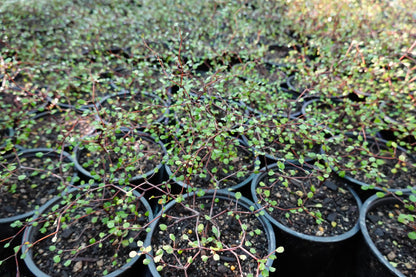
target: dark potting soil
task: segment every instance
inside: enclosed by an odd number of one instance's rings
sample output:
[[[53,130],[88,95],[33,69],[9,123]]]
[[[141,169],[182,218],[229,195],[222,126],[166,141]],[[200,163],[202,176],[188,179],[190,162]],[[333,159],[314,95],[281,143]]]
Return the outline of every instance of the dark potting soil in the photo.
[[[39,241],[32,248],[34,262],[40,270],[54,277],[71,276],[83,277],[96,276],[102,276],[118,269],[129,261],[129,253],[133,250],[137,250],[137,240],[144,241],[147,233],[143,229],[149,222],[145,207],[138,198],[131,198],[128,202],[129,209],[123,207],[116,202],[124,198],[119,191],[107,192],[104,197],[97,196],[83,197],[85,201],[92,200],[87,204],[83,204],[78,207],[68,204],[57,210],[59,213],[47,212],[53,215],[44,233],[36,232],[35,241]],[[122,213],[119,226],[111,227],[106,220],[116,215],[117,211]],[[66,219],[60,226],[52,223],[61,215]],[[52,236],[42,239],[56,231],[56,241],[52,242]],[[111,232],[115,228],[120,231],[121,236]],[[54,262],[54,256],[60,256],[60,262]],[[69,266],[64,264],[70,260]],[[126,223],[130,224],[124,227]]]
[[[163,155],[164,155],[162,147],[157,143],[138,137],[133,143],[127,138],[119,147],[116,142],[104,149],[100,146],[96,151],[92,152],[85,148],[82,148],[78,154],[79,164],[85,169],[90,172],[94,172],[99,175],[106,178],[111,178],[110,173],[114,174],[114,178],[121,178],[131,176],[131,178],[142,175],[156,168],[162,161]]]
[[[284,62],[286,57],[288,56],[291,49],[284,46],[281,46],[273,45],[268,47],[270,48],[264,54],[263,59],[269,62],[279,63],[283,63]]]
[[[0,169],[2,176],[6,176],[2,181],[0,188],[1,195],[0,200],[0,218],[4,218],[14,216],[32,211],[37,206],[42,205],[55,196],[67,186],[69,189],[70,180],[74,173],[73,164],[60,161],[59,157],[44,157],[43,158],[33,157],[21,158],[18,160],[10,160],[4,163],[4,167]]]
[[[260,181],[264,182],[264,186],[258,186],[256,190],[259,202],[272,217],[282,224],[295,231],[308,235],[323,237],[334,236],[343,234],[352,229],[358,221],[359,213],[359,209],[356,201],[353,195],[347,188],[345,183],[340,178],[329,178],[324,181],[320,181],[315,177],[308,176],[300,171],[295,175],[282,180],[288,181],[287,187],[275,175],[267,176]],[[309,198],[307,193],[311,191],[312,185],[314,189],[313,197]]]
[[[171,246],[174,252],[170,254],[165,251],[160,262],[155,266],[166,265],[161,272],[161,276],[185,276],[185,270],[182,266],[187,265],[188,258],[193,256],[193,261],[186,270],[187,276],[241,276],[252,273],[255,277],[258,265],[256,260],[238,247],[243,247],[258,258],[264,258],[267,254],[267,238],[262,225],[255,215],[238,206],[234,202],[223,200],[215,201],[211,198],[197,199],[195,205],[190,204],[191,209],[184,207],[184,203],[175,205],[166,212],[167,216],[161,218],[153,234],[152,243],[154,254],[159,249],[166,249],[166,246]],[[160,230],[160,224],[164,224],[168,227],[165,231]],[[219,255],[219,261],[213,258],[214,253]],[[204,255],[209,257],[205,262],[201,259]],[[169,236],[175,236],[174,242]],[[243,225],[248,228],[244,232]],[[197,244],[191,247],[191,242]],[[246,259],[240,257],[244,254]],[[213,230],[218,230],[216,235]],[[239,264],[236,258],[239,257]]]
[[[366,217],[366,225],[370,236],[377,248],[386,259],[397,269],[402,272],[405,276],[412,277],[416,276],[416,242],[410,239],[407,234],[411,231],[415,231],[415,225],[411,221],[408,225],[398,222],[397,217],[400,214],[409,214],[410,212],[397,204],[390,204],[388,205],[380,205],[371,210]]]
[[[195,150],[195,154],[200,158],[194,160],[198,163],[199,168],[195,170],[194,168],[191,174],[185,165],[180,167],[174,164],[170,166],[171,172],[175,175],[177,180],[181,180],[186,185],[199,188],[208,189],[212,189],[216,188],[221,189],[228,188],[237,185],[246,179],[253,173],[255,166],[255,158],[253,153],[245,147],[240,145],[241,146],[235,146],[233,150],[237,154],[234,156],[229,158],[227,164],[222,161],[212,159],[210,153],[207,149]],[[223,151],[230,151],[227,149]]]

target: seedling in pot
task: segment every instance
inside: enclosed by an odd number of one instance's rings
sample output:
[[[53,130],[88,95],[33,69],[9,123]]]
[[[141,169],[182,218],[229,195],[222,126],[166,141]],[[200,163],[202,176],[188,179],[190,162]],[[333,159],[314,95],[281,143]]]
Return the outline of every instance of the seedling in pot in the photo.
[[[268,234],[269,230],[262,222],[262,218],[257,216],[253,206],[241,199],[241,193],[229,195],[214,191],[207,193],[200,191],[184,196],[179,196],[173,201],[158,215],[157,220],[152,226],[153,230],[152,237],[148,239],[141,249],[146,255],[145,264],[150,264],[150,268],[156,275],[159,271],[161,275],[170,274],[189,276],[210,276],[218,271],[229,276],[238,276],[244,273],[248,276],[267,276],[275,270],[270,266],[272,260],[276,258],[275,252],[281,253],[283,248],[274,248],[275,242],[268,239],[274,239]],[[267,250],[264,245],[268,244]]]

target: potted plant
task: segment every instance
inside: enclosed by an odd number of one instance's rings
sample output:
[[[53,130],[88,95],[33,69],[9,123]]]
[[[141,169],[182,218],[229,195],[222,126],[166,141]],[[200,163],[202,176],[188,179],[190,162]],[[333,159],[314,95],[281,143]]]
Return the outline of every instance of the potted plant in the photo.
[[[353,254],[354,247],[359,229],[358,220],[361,202],[356,193],[345,184],[342,180],[328,174],[325,170],[309,166],[290,165],[279,162],[262,169],[252,182],[251,187],[252,196],[258,210],[267,217],[277,229],[277,234],[286,250],[282,258],[282,264],[278,269],[280,274],[301,276],[305,274],[317,275],[324,272],[334,276],[339,276],[342,272],[352,274],[349,268],[353,266],[354,260],[345,253]],[[325,265],[318,262],[325,259]]]
[[[91,276],[120,276],[133,267],[140,257],[129,258],[129,253],[135,249],[135,241],[142,241],[146,238],[148,225],[153,220],[153,213],[145,198],[132,188],[101,184],[96,185],[93,181],[81,187],[53,200],[39,209],[31,222],[31,226],[26,229],[23,236],[21,254],[29,270],[36,276],[59,276],[63,274],[77,275],[82,273]]]
[[[358,276],[413,276],[416,271],[415,264],[414,245],[416,237],[415,215],[416,192],[413,188],[411,193],[385,193],[379,192],[371,197],[364,203],[360,216],[360,227],[365,243],[361,244],[358,261],[359,265]]]
[[[137,131],[120,131],[113,133],[110,129],[96,135],[83,138],[75,150],[75,167],[86,177],[98,180],[105,180],[122,184],[126,182],[137,182],[144,179],[149,179],[154,176],[159,176],[163,167],[162,160],[166,154],[166,150],[162,142],[153,138],[150,134]]]
[[[245,126],[244,134],[247,144],[254,149],[255,152],[264,156],[263,163],[273,163],[279,160],[285,160],[289,162],[296,163],[312,162],[316,157],[319,152],[320,145],[324,140],[325,131],[319,126],[317,126],[301,119],[292,119],[285,117],[275,117],[262,115],[264,116],[253,117]]]
[[[57,152],[51,149],[44,149],[32,149],[22,151],[16,154],[12,154],[2,157],[0,170],[1,182],[0,188],[2,195],[0,199],[0,219],[2,250],[0,261],[9,258],[14,254],[13,247],[19,245],[23,230],[27,223],[26,221],[34,215],[34,211],[39,207],[48,202],[55,196],[75,187],[78,177],[74,167],[74,162],[71,156],[65,152]]]
[[[413,187],[416,184],[415,175],[416,170],[415,161],[411,155],[409,155],[405,149],[397,145],[397,143],[370,136],[366,137],[361,134],[356,135],[347,132],[347,134],[329,138],[327,142],[322,147],[322,152],[327,163],[342,177],[344,177],[364,190],[375,189],[381,191],[387,191],[406,190],[407,186]]]
[[[195,139],[179,139],[175,140],[170,144],[169,151],[169,158],[166,163],[166,167],[169,177],[183,188],[187,190],[193,190],[197,188],[208,189],[213,189],[242,190],[245,185],[250,183],[260,163],[253,153],[243,141],[236,138],[224,135],[217,135],[217,137],[205,139],[196,137]]]
[[[21,120],[16,128],[15,143],[19,146],[26,149],[37,148],[48,148],[68,150],[72,150],[73,144],[76,144],[81,137],[92,134],[95,130],[94,122],[95,118],[91,111],[82,109],[70,109],[52,108],[52,109],[37,113],[31,113]]]
[[[328,128],[337,133],[342,132],[351,132],[363,129],[370,134],[375,134],[374,127],[369,126],[368,122],[369,118],[375,118],[372,109],[365,109],[362,104],[353,103],[346,99],[334,98],[322,100],[317,98],[305,101],[302,107],[302,116],[310,121]]]
[[[164,205],[162,209],[151,226],[151,230],[141,251],[146,254],[145,264],[149,264],[150,276],[164,276],[168,274],[190,276],[211,276],[219,272],[228,276],[238,276],[242,274],[249,276],[269,276],[269,272],[275,271],[272,266],[276,251],[281,253],[283,248],[277,248],[273,230],[267,220],[255,211],[253,203],[241,196],[241,193],[234,193],[218,190],[200,191],[177,196],[176,199]]]
[[[154,94],[142,91],[136,91],[132,92],[124,91],[116,94],[105,97],[100,101],[98,116],[107,123],[131,129],[139,129],[143,130],[153,124],[157,123],[166,124],[166,117],[168,110],[167,105],[161,98]]]

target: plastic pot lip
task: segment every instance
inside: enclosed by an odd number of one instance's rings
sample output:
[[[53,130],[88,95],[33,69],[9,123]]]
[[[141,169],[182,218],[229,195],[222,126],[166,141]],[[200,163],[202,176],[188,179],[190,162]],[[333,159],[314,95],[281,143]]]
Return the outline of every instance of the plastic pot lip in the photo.
[[[10,139],[14,136],[15,132],[13,128],[11,127],[9,127],[4,129],[6,131],[7,129],[7,135],[6,133],[7,138],[5,138],[4,143],[0,144],[0,149],[3,149],[6,145],[7,143],[7,139]]]
[[[386,123],[389,123],[400,126],[401,125],[403,125],[403,123],[401,123],[392,118],[386,113],[385,108],[387,104],[385,101],[382,101],[379,106],[381,113],[382,118],[383,118]],[[406,127],[407,129],[407,126]]]
[[[286,80],[287,88],[288,86],[289,90],[293,91],[295,93],[300,94],[301,92],[301,91],[295,88],[293,84],[294,78],[295,80],[295,75],[290,75],[292,76],[288,76]]]
[[[370,185],[366,183],[356,179],[351,176],[347,174],[343,177],[343,178],[361,187],[367,187]],[[389,141],[386,140],[378,137],[371,136],[367,136],[366,139],[368,141],[376,141],[385,144]],[[395,189],[391,188],[387,188],[387,191],[392,192],[403,191],[401,192],[407,193],[411,191],[411,189],[407,188],[397,188]],[[400,146],[395,147],[404,153],[411,159],[415,162],[416,162],[415,157],[408,152],[407,150]],[[357,135],[354,134],[350,132],[346,132],[345,136],[355,139],[357,139]],[[384,189],[375,186],[374,190],[379,191],[384,191]],[[322,147],[321,148],[321,154],[325,154],[326,152],[324,151]],[[341,136],[337,135],[330,138],[329,139],[333,138],[337,138]],[[333,170],[332,166],[331,167]]]
[[[268,220],[274,225],[281,230],[291,235],[306,241],[310,241],[322,243],[335,243],[344,241],[354,236],[359,232],[360,228],[358,219],[356,223],[353,228],[342,234],[334,236],[322,237],[315,236],[311,235],[307,235],[291,229],[278,221],[274,218],[265,210],[265,215]],[[258,198],[256,192],[256,188],[258,183],[261,178],[267,174],[267,171],[263,171],[265,172],[258,173],[253,180],[251,186],[251,193],[256,206],[258,209],[262,209],[262,207],[258,202]],[[363,209],[362,208],[362,202],[357,194],[352,188],[348,187],[348,189],[353,196],[357,204],[359,210]],[[268,169],[277,167],[277,164],[273,164],[267,167]],[[289,167],[291,165],[286,165]]]
[[[158,123],[162,123],[164,120],[168,118],[169,110],[169,103],[162,99],[162,98],[155,94],[144,91],[137,91],[131,92],[127,90],[123,89],[121,91],[113,94],[108,95],[102,98],[97,104],[98,110],[100,111],[104,103],[108,101],[109,99],[114,98],[118,96],[122,97],[123,96],[133,96],[141,94],[145,95],[146,97],[157,98],[163,105],[166,109],[164,113],[157,119],[154,122]],[[100,119],[99,118],[98,114],[96,114],[96,118]],[[103,122],[108,123],[108,120]]]
[[[242,187],[246,185],[252,181],[256,174],[255,173],[251,173],[244,181],[239,183],[235,185],[230,187],[226,187],[221,189],[216,190],[218,191],[220,190],[229,191],[236,191]],[[191,186],[189,186],[182,181],[177,180],[176,177],[173,177],[172,180],[181,187],[185,188],[189,188]],[[167,166],[165,168],[168,175],[168,176],[172,176],[173,174],[169,166],[165,165]]]
[[[216,191],[235,191],[250,183],[255,176],[256,175],[255,173],[251,173],[245,180],[233,186],[219,189]],[[172,179],[175,183],[184,188],[186,188],[190,187],[182,181],[176,179],[178,178],[174,177]],[[169,177],[173,175],[173,173],[171,170],[169,165],[165,164],[165,168],[166,172]],[[242,139],[238,139],[242,145],[248,147],[247,143]],[[253,164],[255,168],[256,166],[256,161],[260,161],[258,157],[254,157]]]
[[[73,185],[75,179],[78,175],[75,166],[75,162],[71,155],[68,153],[64,151],[58,152],[56,150],[49,148],[34,148],[32,149],[24,149],[17,152],[18,157],[19,156],[31,156],[39,152],[43,152],[47,156],[56,155],[58,156],[62,154],[69,162],[74,164],[74,173],[70,185]],[[0,224],[10,224],[17,220],[23,220],[30,217],[34,215],[34,210],[28,212],[10,217],[4,218],[0,218]],[[7,159],[11,159],[17,156],[13,154],[8,155],[3,158]],[[44,205],[48,204],[52,199],[48,201],[44,204]],[[63,191],[62,193],[64,194],[67,192]]]
[[[17,152],[17,156],[29,156],[36,153],[41,152],[45,153],[46,156],[56,155],[57,156],[61,156],[61,155],[67,159],[71,162],[75,162],[73,158],[68,152],[64,151],[60,151],[55,149],[49,148],[33,148],[29,149],[23,149]],[[14,154],[10,154],[4,157],[6,159],[10,159],[16,157],[16,155]]]
[[[269,246],[268,247],[268,253],[272,253],[276,248],[276,237],[272,226],[269,221],[264,215],[258,214],[258,219],[263,226],[268,239]],[[164,206],[158,213],[154,218],[155,219],[150,226],[151,231],[147,235],[146,239],[144,243],[144,247],[151,246],[151,240],[154,232],[156,231],[157,225],[162,214],[173,206],[177,204],[176,200],[172,200]],[[201,198],[207,198],[212,196],[212,194],[216,193],[216,197],[223,199],[235,201],[235,193],[224,189],[215,190],[214,188],[209,190],[202,190],[206,193]],[[238,200],[238,203],[248,210],[250,206],[256,207],[255,203],[243,196]],[[148,266],[151,272],[153,272],[153,277],[161,277],[156,268],[154,261],[152,260]],[[192,196],[197,195],[197,192],[192,192],[184,196],[184,200],[185,199]],[[271,267],[274,261],[269,258],[266,264],[269,267]],[[153,249],[148,253],[153,254]]]
[[[32,258],[33,252],[31,248],[29,248],[27,242],[31,241],[30,240],[30,236],[32,232],[36,231],[35,227],[31,225],[24,230],[22,241],[22,247],[21,252],[26,253],[26,257],[23,259],[26,265],[35,276],[40,277],[51,277],[39,269],[35,264]],[[128,269],[136,262],[140,259],[140,255],[136,255],[127,263],[123,265],[123,266],[107,275],[105,276],[113,277],[118,276],[125,272]],[[43,213],[51,207],[52,205],[61,200],[61,196],[57,196],[50,200],[39,208],[34,219],[35,220]],[[149,222],[154,219],[154,216],[151,208],[148,202],[144,197],[139,197],[142,195],[134,189],[133,194],[138,197],[149,213]],[[69,193],[79,190],[75,188],[68,191]]]
[[[306,111],[307,106],[311,105],[312,103],[319,102],[323,102],[321,103],[326,104],[319,98],[313,98],[306,101],[304,102],[302,106],[301,111],[302,115],[306,118],[308,118],[308,114]],[[334,103],[335,104],[344,103],[344,99],[340,97],[330,97],[330,101]]]
[[[72,157],[74,161],[75,168],[77,171],[91,179],[95,179],[95,181],[98,177],[99,176],[95,177],[81,165],[78,161],[78,157],[80,152],[83,148],[80,147],[81,143],[79,143],[74,149]],[[155,143],[162,147],[163,157],[167,156],[167,152],[166,148],[162,142],[160,140],[156,142],[151,136],[150,134],[143,132],[135,130],[134,133],[137,136],[142,137],[147,140]],[[163,160],[156,168],[152,169],[141,175],[136,175],[129,179],[129,181],[135,181],[143,179],[141,178],[146,178],[154,174],[156,169],[160,171],[164,166]],[[119,178],[114,178],[113,181],[117,183],[119,180]],[[122,130],[121,134],[125,131],[129,132],[132,130]],[[87,138],[92,135],[87,136],[83,137],[83,139]]]
[[[376,256],[377,260],[383,264],[389,271],[399,277],[405,277],[405,275],[395,268],[385,259],[381,253],[377,248],[371,238],[368,231],[366,224],[366,216],[368,212],[378,204],[382,205],[383,203],[390,202],[395,202],[395,198],[387,196],[383,198],[379,198],[377,195],[373,195],[365,201],[361,209],[359,220],[360,229],[363,236],[366,244],[370,249],[372,253]]]

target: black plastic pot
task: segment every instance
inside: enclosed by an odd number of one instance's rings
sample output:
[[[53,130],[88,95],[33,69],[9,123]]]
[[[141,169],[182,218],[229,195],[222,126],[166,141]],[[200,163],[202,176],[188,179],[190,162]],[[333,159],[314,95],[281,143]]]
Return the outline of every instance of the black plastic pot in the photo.
[[[142,130],[154,123],[167,124],[167,116],[169,112],[168,104],[155,94],[144,92],[138,92],[132,93],[128,91],[123,91],[118,93],[106,96],[99,103],[99,111],[100,116],[102,115],[100,112],[105,106],[109,105],[109,112],[112,113],[112,101],[117,108],[121,108],[120,112],[133,114],[137,112],[143,112],[140,110],[134,110],[128,111],[123,109],[123,105],[118,102],[127,101],[133,103],[139,103],[143,97],[151,100],[154,106],[149,110],[149,114],[152,114],[155,109],[160,109],[160,116],[156,118],[150,120],[146,119],[142,122],[140,122],[136,125],[129,125],[129,119],[127,119],[122,123],[127,125],[122,128],[133,129],[137,129]],[[111,119],[111,115],[107,115],[109,119],[104,118],[104,123],[110,124]]]
[[[357,277],[377,277],[381,276],[386,277],[405,277],[405,275],[398,270],[391,264],[388,261],[384,256],[377,248],[370,236],[366,222],[367,213],[376,207],[388,204],[399,204],[400,202],[392,196],[388,197],[380,198],[376,195],[374,195],[366,200],[361,210],[359,223],[364,242],[360,244],[359,252],[357,250],[357,262],[359,266]]]
[[[295,93],[299,95],[303,93],[305,90],[305,88],[302,88],[297,85],[295,81],[295,75],[290,75],[286,80],[286,84],[288,88],[290,91]]]
[[[8,140],[12,139],[14,135],[14,131],[13,128],[6,128],[8,129],[0,130],[0,131],[2,134],[0,144],[0,150],[2,150],[6,147],[7,143],[7,139]]]
[[[2,240],[16,235],[16,237],[11,241],[6,240],[3,244],[3,242],[0,243],[0,260],[10,256],[14,254],[13,247],[19,245],[22,236],[22,232],[21,228],[17,227],[11,227],[11,224],[17,221],[21,221],[24,225],[26,220],[34,215],[35,209],[34,208],[21,214],[17,214],[13,216],[0,218],[0,240]],[[21,158],[25,157],[28,158],[32,157],[36,155],[36,153],[43,153],[43,157],[58,157],[62,156],[64,160],[69,163],[73,163],[73,159],[68,153],[64,152],[58,153],[51,149],[43,148],[36,149],[24,150],[18,153],[18,157]],[[74,169],[74,174],[72,175],[72,179],[67,189],[71,189],[75,184],[77,180],[77,173]],[[12,154],[5,157],[6,161],[14,162],[16,156]],[[3,247],[6,242],[10,242],[10,246],[7,248]],[[60,193],[65,193],[65,190],[60,192],[56,189],[56,196]]]
[[[217,199],[236,202],[235,193],[224,190],[207,190],[203,196],[198,196],[198,192],[194,192],[184,195],[184,201],[190,197],[207,198],[212,199],[214,192]],[[275,234],[271,225],[267,219],[262,215],[258,213],[258,219],[261,223],[267,236],[268,240],[268,244],[263,246],[267,249],[268,253],[273,253],[276,249],[276,239]],[[172,208],[178,203],[175,200],[171,201],[156,215],[154,220],[150,227],[151,231],[149,232],[144,245],[147,246],[152,245],[151,241],[154,234],[159,230],[158,223],[163,213]],[[254,207],[254,203],[245,197],[241,197],[238,201],[238,205],[250,212],[250,207]],[[149,272],[144,276],[149,277],[159,277],[161,276],[156,269],[156,266],[152,259],[149,265]],[[273,260],[269,258],[267,261],[266,266],[267,268],[273,266]],[[153,255],[153,250],[148,254]],[[169,240],[169,236],[165,239]],[[279,242],[280,244],[280,237]]]
[[[279,257],[277,269],[277,276],[332,276],[343,276],[347,277],[354,276],[355,272],[355,259],[356,243],[358,242],[359,222],[357,221],[353,228],[342,234],[334,236],[316,236],[304,234],[301,230],[296,231],[288,227],[277,220],[268,213],[266,208],[262,207],[257,196],[256,189],[259,183],[263,177],[267,176],[269,170],[272,169],[276,172],[280,171],[276,163],[261,170],[262,173],[257,174],[251,185],[251,191],[253,200],[256,204],[257,209],[264,210],[265,216],[274,226],[275,232],[280,244],[285,247],[285,252]],[[353,189],[348,187],[349,191],[353,196],[360,210],[362,204],[360,199]]]
[[[39,277],[49,277],[51,276],[40,270],[33,260],[33,256],[38,254],[32,252],[34,251],[32,249],[30,246],[34,241],[35,236],[42,224],[40,224],[36,226],[31,225],[30,227],[26,229],[23,235],[22,242],[22,253],[26,253],[24,261],[28,269],[34,276]],[[104,276],[114,277],[119,276],[131,276],[135,273],[144,271],[144,267],[141,261],[140,255],[137,255],[128,262],[118,269],[109,273],[109,274]],[[35,221],[43,214],[49,210],[55,205],[61,204],[62,198],[60,197],[56,197],[41,207],[36,213],[36,215],[33,220]],[[138,192],[134,190],[133,195],[140,199],[141,202],[149,213],[148,216],[150,222],[154,218],[152,210],[149,204],[144,197],[141,196]],[[76,189],[70,191],[67,193],[75,193],[79,191]]]
[[[75,167],[82,175],[88,179],[95,179],[97,180],[101,178],[99,175],[94,175],[80,164],[80,159],[81,155],[88,155],[88,150],[80,143],[74,150]],[[160,163],[157,167],[144,173],[140,175],[136,175],[129,178],[129,182],[137,183],[145,179],[151,179],[155,182],[159,183],[163,177],[164,164]],[[164,145],[161,141],[156,142],[151,136],[151,135],[146,133],[137,131],[131,132],[132,131],[126,132],[123,131],[115,135],[117,139],[119,139],[125,136],[133,136],[139,139],[139,138],[151,143],[159,145],[161,149],[162,156],[166,155],[166,149]],[[120,178],[115,177],[110,180],[117,183],[120,182]],[[84,137],[83,140],[88,141],[89,139],[88,137]],[[98,137],[96,136],[90,139],[94,140]]]

